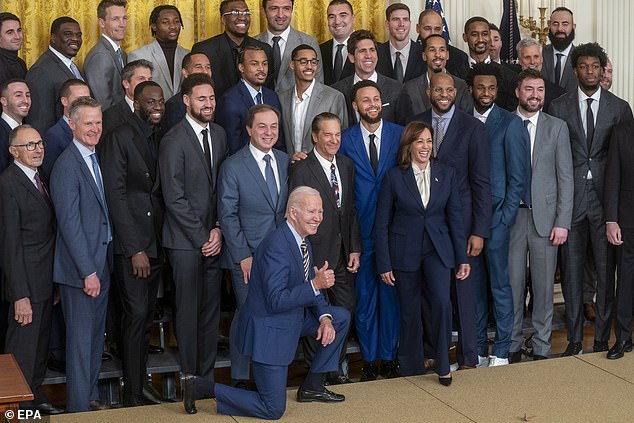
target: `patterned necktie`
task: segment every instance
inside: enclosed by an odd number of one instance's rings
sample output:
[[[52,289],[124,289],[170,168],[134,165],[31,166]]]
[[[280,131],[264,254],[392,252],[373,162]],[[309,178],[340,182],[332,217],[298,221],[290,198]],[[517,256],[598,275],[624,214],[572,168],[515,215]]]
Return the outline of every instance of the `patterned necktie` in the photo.
[[[277,185],[274,172],[271,163],[271,156],[268,154],[266,154],[263,159],[266,163],[265,172],[265,177],[267,186],[273,202],[273,204],[277,204],[278,196]]]
[[[36,172],[34,177],[36,184],[38,190],[43,197],[46,203],[52,208],[52,204],[49,196],[40,178],[39,173],[40,172]]]
[[[338,180],[336,174],[336,168],[334,164],[335,163],[331,163],[330,169],[331,171],[330,178],[331,186],[333,190],[336,202],[338,208],[341,208],[341,202],[339,190],[339,185]]]
[[[256,104],[263,104],[262,97],[262,93],[260,92],[259,91],[256,95]]]
[[[395,77],[399,82],[403,82],[404,76],[403,67],[401,59],[401,52],[397,51],[398,52],[395,52],[396,57],[394,65],[394,73]]]
[[[304,275],[305,281],[309,282],[309,273],[310,259],[307,247],[306,241],[304,240],[303,239],[300,246],[302,254],[303,265],[304,271]]]
[[[202,135],[202,140],[204,156],[208,167],[211,171],[211,153],[208,140],[208,128],[207,130],[206,128],[201,131]]]
[[[99,165],[97,160],[96,153],[90,154],[96,184],[101,197],[102,203],[107,210],[107,205],[105,197],[105,192]],[[110,227],[110,223],[108,220],[108,243],[112,240],[111,228]]]
[[[71,71],[76,78],[81,80],[84,81],[84,79],[75,63],[72,61],[71,60],[70,69]]]
[[[277,79],[281,65],[281,52],[279,44],[281,37],[279,36],[275,36],[272,38],[273,42],[273,68],[274,80],[278,80]]]
[[[341,77],[343,65],[343,57],[342,50],[344,46],[344,44],[338,44],[337,47],[337,51],[335,54],[333,71],[334,77],[334,82],[338,81]]]
[[[592,110],[591,105],[594,100],[593,98],[586,99],[587,103],[586,118],[586,135],[588,150],[590,151],[591,146],[595,129],[594,120],[594,115]]]
[[[123,56],[121,48],[118,48],[116,52],[119,62],[122,68],[125,64],[124,63]]]
[[[434,133],[433,145],[434,153],[434,157],[437,158],[438,156],[439,149],[443,141],[444,137],[444,132],[443,119],[442,117],[434,118],[435,122]]]
[[[561,75],[561,63],[563,55],[562,53],[556,53],[557,59],[554,72],[555,72],[555,84],[560,85]]]
[[[376,175],[378,168],[378,155],[377,148],[375,142],[376,135],[374,134],[370,134],[369,137],[369,153],[370,163],[374,173]]]

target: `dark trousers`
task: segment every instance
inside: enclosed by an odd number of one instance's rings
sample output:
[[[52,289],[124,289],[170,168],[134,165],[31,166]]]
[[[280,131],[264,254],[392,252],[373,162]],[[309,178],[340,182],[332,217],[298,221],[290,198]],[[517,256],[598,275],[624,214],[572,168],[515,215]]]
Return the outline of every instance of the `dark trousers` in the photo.
[[[133,276],[132,270],[131,259],[121,255],[114,255],[114,266],[115,282],[118,286],[122,311],[121,321],[122,323],[120,351],[122,355],[124,380],[125,384],[125,393],[131,395],[141,395],[142,389],[147,377],[146,367],[150,332],[162,268],[162,259],[150,259],[150,276],[145,279],[139,279]]]
[[[15,319],[14,303],[12,303],[9,310],[6,350],[6,354],[13,354],[22,372],[34,395],[34,401],[20,404],[24,407],[28,407],[48,402],[47,398],[42,389],[42,383],[46,373],[48,355],[52,308],[52,298],[41,302],[31,303],[32,313],[32,322],[22,327]]]
[[[52,307],[51,331],[49,345],[49,353],[51,357],[60,362],[65,362],[66,358],[66,353],[65,349],[66,341],[66,329],[61,302]]]
[[[257,388],[257,392],[216,384],[215,390],[217,405],[217,413],[222,414],[256,417],[266,419],[279,419],[284,414],[286,403],[286,390],[288,366],[270,365],[256,362],[252,362],[253,374]],[[311,373],[323,373],[336,371],[341,350],[347,337],[350,321],[349,311],[339,307],[332,307],[327,311],[334,317],[332,322],[336,332],[335,340],[325,347],[320,347],[317,351],[310,369]],[[319,323],[312,313],[307,313],[303,325],[301,335],[315,337]],[[289,347],[295,348],[296,343]]]
[[[217,342],[219,326],[221,273],[217,257],[204,257],[199,250],[181,250],[167,249],[168,255],[172,268],[175,287],[175,314],[174,323],[179,352],[181,371],[185,373],[195,374],[213,380],[214,367],[217,353]]]
[[[238,321],[240,312],[246,300],[248,293],[248,284],[244,283],[243,273],[239,265],[231,269],[232,284],[236,302],[236,308],[230,328],[230,344],[231,376],[233,380],[249,380],[250,357],[240,353],[238,346],[242,337],[238,330]]]
[[[615,336],[619,342],[625,342],[631,340],[632,336],[632,300],[634,292],[634,229],[621,229],[623,244],[616,248],[618,264],[618,281],[616,295],[616,317],[614,327]]]

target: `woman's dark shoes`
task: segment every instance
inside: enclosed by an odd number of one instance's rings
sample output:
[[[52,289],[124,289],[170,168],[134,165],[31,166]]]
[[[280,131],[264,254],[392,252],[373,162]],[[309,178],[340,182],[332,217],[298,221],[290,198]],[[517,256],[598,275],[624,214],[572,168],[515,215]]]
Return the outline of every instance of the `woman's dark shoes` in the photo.
[[[447,376],[439,376],[439,383],[442,385],[447,387],[451,385],[452,383],[452,375],[450,374]]]

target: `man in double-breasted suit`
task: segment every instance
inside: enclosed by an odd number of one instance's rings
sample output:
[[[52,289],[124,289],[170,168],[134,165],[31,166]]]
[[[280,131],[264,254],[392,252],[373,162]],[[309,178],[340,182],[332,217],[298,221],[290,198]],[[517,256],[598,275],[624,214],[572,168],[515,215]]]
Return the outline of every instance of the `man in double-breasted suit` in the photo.
[[[22,125],[12,131],[10,151],[15,161],[0,176],[0,249],[4,252],[1,257],[4,281],[3,299],[10,302],[6,348],[6,353],[14,355],[34,396],[33,401],[23,402],[21,407],[36,409],[47,414],[57,414],[64,411],[51,406],[41,386],[45,375],[48,355],[53,293],[53,266],[56,225],[55,216],[48,192],[43,185],[38,170],[44,156],[44,146],[37,131],[28,125]]]
[[[530,137],[530,151],[527,157],[531,166],[515,223],[511,227],[509,250],[509,276],[513,295],[514,321],[509,357],[512,362],[520,361],[524,345],[523,328],[527,256],[529,254],[533,301],[532,324],[536,332],[532,337],[533,359],[537,360],[549,357],[553,309],[553,282],[556,269],[558,246],[566,241],[572,218],[573,184],[573,169],[568,128],[563,121],[540,111],[545,101],[545,82],[541,73],[535,69],[526,69],[519,73],[519,86],[516,92],[519,102],[517,114],[524,122]]]
[[[605,233],[604,198],[604,181],[608,144],[614,125],[633,119],[631,108],[626,102],[600,87],[600,82],[607,60],[605,52],[596,42],[575,46],[570,55],[570,61],[579,82],[579,88],[562,96],[552,102],[549,110],[551,114],[564,120],[568,124],[574,169],[574,197],[572,226],[562,250],[564,277],[563,292],[566,305],[566,318],[569,345],[563,355],[575,355],[581,353],[583,336],[583,270],[588,245],[592,250],[597,272],[597,280],[595,334],[593,351],[598,352],[608,350],[614,292],[614,250],[608,243]]]
[[[112,228],[105,197],[100,166],[95,150],[101,134],[101,108],[97,101],[89,97],[83,97],[75,100],[70,109],[70,125],[73,132],[73,140],[56,161],[51,176],[51,195],[58,221],[53,280],[59,284],[61,301],[66,325],[66,341],[67,411],[78,412],[101,409],[106,407],[99,399],[99,393],[97,385],[104,342],[105,322],[112,261]]]
[[[221,250],[222,236],[218,225],[216,189],[219,167],[228,153],[226,137],[223,129],[212,122],[215,109],[215,95],[212,81],[206,74],[193,74],[184,80],[181,89],[187,110],[185,118],[171,129],[161,140],[158,157],[160,180],[165,206],[165,216],[162,233],[162,241],[171,264],[175,289],[175,330],[178,343],[181,372],[187,374],[197,374],[212,381],[217,349],[217,342],[220,313],[220,283],[221,275],[218,258]]]
[[[237,331],[237,325],[242,307],[247,298],[249,277],[251,272],[254,252],[262,240],[283,222],[288,192],[288,170],[289,160],[286,154],[274,148],[279,130],[279,111],[268,105],[255,105],[248,111],[246,125],[251,142],[226,160],[221,167],[218,184],[218,216],[220,227],[224,234],[225,246],[220,264],[231,271],[233,288],[236,299],[236,311],[232,320],[230,338],[231,370],[233,384],[245,384],[249,377],[249,357],[242,355],[238,347],[242,334]]]

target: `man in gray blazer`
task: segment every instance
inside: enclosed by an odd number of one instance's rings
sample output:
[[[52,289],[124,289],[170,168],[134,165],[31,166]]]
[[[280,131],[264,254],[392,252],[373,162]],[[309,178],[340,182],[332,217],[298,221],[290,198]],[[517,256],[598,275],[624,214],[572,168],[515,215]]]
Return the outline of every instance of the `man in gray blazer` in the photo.
[[[323,112],[329,112],[341,117],[343,130],[348,127],[348,120],[345,99],[342,93],[317,81],[315,77],[318,63],[318,49],[306,44],[301,44],[292,50],[290,68],[294,75],[294,83],[292,87],[279,92],[279,99],[282,106],[282,115],[289,117],[283,120],[283,127],[287,153],[291,156],[292,161],[304,159],[313,148],[313,144],[311,136],[311,125],[314,117]]]
[[[31,108],[26,121],[42,134],[46,132],[63,114],[63,108],[60,102],[59,90],[66,80],[74,78],[84,79],[73,60],[82,46],[82,34],[79,23],[72,18],[65,16],[56,19],[52,22],[49,46],[42,54],[28,71],[25,78],[31,90]]]
[[[569,345],[563,355],[574,355],[582,353],[583,327],[583,287],[584,263],[588,247],[592,249],[597,275],[596,310],[594,352],[607,351],[610,332],[613,305],[615,268],[613,247],[609,246],[605,233],[605,223],[603,206],[604,180],[609,139],[614,125],[634,119],[628,103],[600,87],[600,82],[607,60],[604,50],[596,42],[576,46],[571,52],[570,61],[579,83],[578,89],[563,95],[551,103],[550,113],[566,122],[569,130],[574,169],[574,199],[572,225],[567,242],[562,247],[563,266],[565,281],[563,292],[566,305],[566,318]]]
[[[516,113],[524,122],[530,137],[530,155],[526,158],[531,164],[526,187],[515,222],[511,228],[509,250],[509,276],[513,297],[514,319],[509,359],[512,363],[520,361],[524,342],[522,334],[527,261],[527,253],[530,257],[530,271],[533,290],[533,301],[532,324],[536,331],[532,338],[535,361],[549,356],[553,308],[553,281],[556,268],[558,246],[565,242],[571,225],[573,193],[573,171],[568,128],[564,122],[541,111],[544,103],[544,78],[538,70],[526,69],[519,74],[519,85],[515,92],[520,102]]]
[[[455,103],[458,108],[466,113],[472,114],[473,110],[473,99],[469,92],[467,85],[465,81],[449,73],[446,69],[447,62],[449,58],[449,52],[447,43],[444,37],[438,34],[432,34],[423,41],[423,48],[422,59],[426,65],[426,72],[419,76],[405,83],[401,91],[397,102],[396,119],[397,124],[405,125],[414,116],[429,110],[432,106],[427,91],[431,77],[436,73],[447,73],[453,78],[456,91]]]
[[[124,38],[127,24],[126,0],[102,0],[97,7],[98,23],[102,32],[101,37],[88,53],[84,61],[84,70],[86,78],[94,97],[98,100],[104,111],[125,98],[121,80],[121,72],[127,61],[127,56],[121,47],[121,43]]]
[[[218,183],[218,218],[226,245],[221,258],[221,266],[231,270],[233,288],[236,299],[236,311],[232,321],[230,334],[231,375],[234,386],[246,385],[249,375],[249,367],[250,357],[240,354],[241,336],[237,324],[240,311],[246,300],[254,252],[262,240],[284,222],[284,216],[288,194],[288,168],[289,162],[287,154],[272,148],[277,141],[279,130],[279,111],[267,104],[252,106],[247,115],[246,125],[250,138],[250,143],[228,158],[221,167]]]
[[[547,80],[564,88],[566,92],[572,92],[576,90],[577,86],[577,77],[573,71],[573,67],[571,63],[570,56],[571,50],[575,47],[572,43],[575,37],[575,33],[576,25],[573,18],[573,12],[564,6],[555,8],[551,14],[549,22],[549,31],[548,36],[551,43],[543,48],[542,54],[543,58],[543,66],[542,73]]]
[[[269,66],[274,76],[275,89],[278,93],[294,86],[294,74],[289,65],[291,61],[291,53],[298,45],[307,44],[314,48],[317,53],[318,63],[316,71],[317,80],[323,84],[323,76],[322,59],[317,39],[290,26],[293,10],[294,0],[262,0],[262,10],[267,20],[267,29],[253,38],[272,46],[273,62]]]
[[[169,99],[180,90],[180,85],[183,77],[180,71],[183,58],[189,51],[178,44],[178,39],[182,25],[182,20],[179,9],[172,5],[160,5],[153,9],[150,16],[150,28],[155,40],[151,43],[143,46],[129,53],[128,58],[129,62],[144,58],[153,64],[152,80],[161,86],[165,99]]]
[[[185,117],[161,139],[158,158],[159,172],[166,212],[162,232],[162,240],[171,264],[175,290],[175,330],[178,343],[181,372],[185,375],[196,374],[213,382],[213,374],[217,350],[217,343],[220,312],[220,292],[221,274],[218,260],[222,243],[222,233],[217,225],[216,188],[219,167],[228,153],[225,131],[213,121],[216,104],[213,84],[209,76],[195,73],[184,80],[180,88],[187,111]]]

